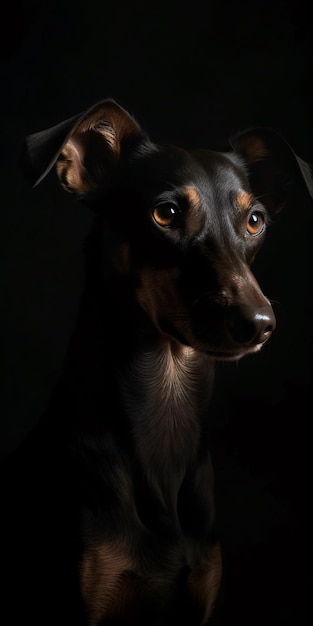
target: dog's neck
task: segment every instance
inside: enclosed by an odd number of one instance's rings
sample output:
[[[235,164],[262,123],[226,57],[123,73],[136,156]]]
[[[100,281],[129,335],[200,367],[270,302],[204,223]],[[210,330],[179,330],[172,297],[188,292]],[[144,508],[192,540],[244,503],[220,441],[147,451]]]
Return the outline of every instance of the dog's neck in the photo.
[[[208,418],[209,404],[214,379],[214,361],[206,355],[159,334],[144,314],[127,299],[127,286],[122,284],[110,291],[110,285],[106,285],[105,301],[96,289],[86,294],[85,308],[81,311],[82,328],[78,335],[78,347],[71,361],[72,369],[77,363],[81,363],[85,373],[78,391],[89,398],[88,393],[84,394],[84,385],[90,383],[93,390],[99,386],[101,411],[96,411],[95,423],[102,420],[104,433],[111,414],[110,404],[119,405],[116,424],[112,424],[121,439],[128,431],[134,446],[133,452],[144,475],[149,484],[149,488],[166,507],[175,505],[177,494],[186,473],[196,459],[202,439],[202,422]],[[92,447],[101,445],[98,428],[91,423],[90,411],[83,411],[81,426],[82,431],[95,429]],[[102,393],[103,380],[98,378],[97,365],[105,364],[104,370],[99,369],[108,381],[104,407]],[[106,308],[106,301],[110,301],[110,309]],[[81,340],[85,333],[87,338],[85,342]],[[98,281],[93,280],[97,288]]]
[[[151,428],[155,423],[158,429],[164,421],[170,432],[175,429],[178,422],[180,429],[185,424],[201,419],[209,394],[214,370],[209,358],[190,347],[177,344],[168,340],[162,340],[158,342],[154,341],[152,345],[146,344],[138,349],[131,357],[120,377],[120,384],[126,410],[133,424],[146,424],[148,420]]]
[[[169,482],[169,472],[176,477],[177,485],[182,481],[188,467],[193,461],[198,450],[202,421],[207,415],[214,373],[214,367],[209,358],[189,347],[179,345],[168,340],[161,339],[144,345],[133,354],[124,371],[119,374],[119,383],[123,405],[131,424],[137,453],[149,479],[164,497],[169,485],[174,486],[173,478]],[[172,501],[172,494],[167,495]]]

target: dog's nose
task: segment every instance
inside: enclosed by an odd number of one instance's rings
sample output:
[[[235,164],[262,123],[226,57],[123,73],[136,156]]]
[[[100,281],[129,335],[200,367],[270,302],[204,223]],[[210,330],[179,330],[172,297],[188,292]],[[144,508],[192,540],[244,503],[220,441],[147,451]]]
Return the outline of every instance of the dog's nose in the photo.
[[[228,310],[226,318],[226,323],[228,331],[231,336],[232,340],[241,345],[255,345],[263,343],[267,340],[275,329],[276,323],[274,312],[270,305],[261,307],[256,309],[247,305],[232,307]]]

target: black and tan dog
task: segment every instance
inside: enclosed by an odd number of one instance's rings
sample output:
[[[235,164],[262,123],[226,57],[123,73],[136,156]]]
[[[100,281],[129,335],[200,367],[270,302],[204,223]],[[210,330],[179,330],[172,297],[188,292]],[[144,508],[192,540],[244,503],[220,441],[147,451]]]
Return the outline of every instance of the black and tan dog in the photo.
[[[233,138],[229,153],[186,149],[153,143],[130,114],[112,100],[104,100],[83,114],[27,138],[22,167],[33,185],[39,183],[54,166],[62,186],[82,200],[97,216],[95,231],[86,245],[87,282],[78,323],[64,373],[50,410],[56,441],[62,439],[63,466],[56,451],[53,462],[47,461],[45,444],[41,444],[41,460],[34,471],[43,479],[41,497],[26,501],[14,526],[29,530],[25,542],[41,542],[41,549],[30,548],[38,575],[32,594],[24,592],[18,557],[25,563],[25,554],[15,556],[10,578],[15,579],[17,605],[11,610],[29,618],[33,624],[64,624],[162,626],[176,624],[200,625],[208,622],[217,598],[222,570],[220,550],[215,530],[214,483],[208,445],[208,415],[216,360],[235,360],[259,351],[275,330],[275,315],[249,267],[264,240],[269,219],[282,207],[294,180],[303,179],[312,193],[311,170],[274,131],[254,128]],[[41,464],[48,468],[48,479]]]

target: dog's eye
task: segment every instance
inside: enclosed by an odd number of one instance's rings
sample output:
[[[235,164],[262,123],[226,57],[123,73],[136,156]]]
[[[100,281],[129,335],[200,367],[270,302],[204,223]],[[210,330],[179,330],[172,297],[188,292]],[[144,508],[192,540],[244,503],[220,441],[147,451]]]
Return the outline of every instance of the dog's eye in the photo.
[[[173,224],[179,212],[178,208],[171,204],[164,203],[155,207],[152,212],[153,217],[156,223],[160,226],[166,228],[170,228]]]
[[[253,236],[259,236],[263,231],[265,227],[265,221],[264,217],[261,212],[256,212],[256,211],[251,213],[247,222],[247,226],[246,227],[249,234]]]

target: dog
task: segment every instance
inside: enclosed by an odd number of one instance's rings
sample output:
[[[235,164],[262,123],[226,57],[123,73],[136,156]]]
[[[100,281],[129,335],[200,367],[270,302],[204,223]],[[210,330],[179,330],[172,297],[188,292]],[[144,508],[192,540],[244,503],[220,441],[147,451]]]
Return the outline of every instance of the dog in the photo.
[[[312,197],[312,170],[274,129],[252,128],[235,134],[227,152],[155,144],[143,130],[135,118],[114,100],[105,99],[81,114],[26,139],[21,164],[26,177],[35,188],[52,170],[63,188],[95,214],[95,228],[86,243],[86,286],[64,370],[44,422],[51,425],[44,443],[40,437],[39,454],[27,478],[19,470],[16,482],[25,485],[18,499],[8,488],[15,507],[13,534],[19,547],[9,574],[19,602],[10,601],[11,624],[17,624],[16,616],[30,615],[33,624],[68,624],[136,626],[205,625],[210,621],[218,598],[222,575],[222,560],[215,518],[214,476],[209,449],[209,411],[216,361],[234,361],[259,352],[275,331],[275,314],[250,267],[266,236],[267,227],[286,202],[295,180],[305,184]],[[25,497],[26,487],[43,479],[40,496]],[[37,583],[28,569],[32,564]]]

